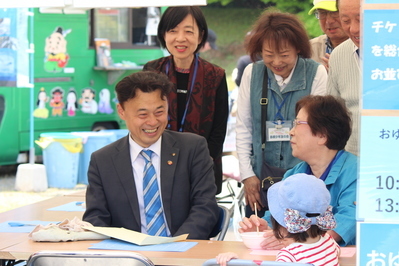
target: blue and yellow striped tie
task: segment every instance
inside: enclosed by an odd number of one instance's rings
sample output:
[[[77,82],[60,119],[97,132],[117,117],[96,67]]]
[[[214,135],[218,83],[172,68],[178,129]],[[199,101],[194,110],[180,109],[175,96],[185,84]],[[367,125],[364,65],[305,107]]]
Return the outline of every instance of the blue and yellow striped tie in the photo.
[[[151,161],[151,156],[154,151],[148,150],[142,150],[141,154],[145,160],[145,164],[143,173],[144,179],[143,178],[144,200],[145,211],[147,227],[147,232],[149,235],[160,236],[167,236],[166,224],[164,218],[160,195],[155,169]]]

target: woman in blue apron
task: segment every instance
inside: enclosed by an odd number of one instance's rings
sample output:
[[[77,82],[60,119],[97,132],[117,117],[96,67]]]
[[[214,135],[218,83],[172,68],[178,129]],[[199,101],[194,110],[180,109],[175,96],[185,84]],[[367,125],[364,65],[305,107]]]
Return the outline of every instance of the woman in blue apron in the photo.
[[[259,55],[263,59],[247,66],[242,77],[237,103],[236,138],[237,151],[239,162],[241,179],[244,185],[247,206],[246,217],[250,216],[254,210],[255,202],[258,209],[258,215],[263,216],[265,210],[260,199],[260,176],[263,159],[271,166],[277,167],[288,170],[301,161],[292,155],[289,132],[292,127],[292,122],[295,118],[295,103],[306,95],[313,94],[325,95],[326,91],[327,75],[326,69],[320,64],[311,59],[311,49],[307,33],[303,25],[295,15],[273,11],[265,11],[255,23],[251,31],[250,39],[246,48],[248,53],[254,62]],[[267,114],[265,123],[261,121],[263,109],[261,105],[266,105]],[[267,97],[262,96],[263,90],[267,90]],[[261,139],[265,132],[265,142]],[[265,143],[264,148],[261,143]]]

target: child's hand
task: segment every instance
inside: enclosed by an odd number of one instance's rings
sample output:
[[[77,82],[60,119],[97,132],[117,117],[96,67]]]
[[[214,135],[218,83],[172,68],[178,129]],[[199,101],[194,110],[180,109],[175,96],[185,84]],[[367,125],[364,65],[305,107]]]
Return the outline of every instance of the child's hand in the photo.
[[[228,252],[224,253],[220,253],[220,254],[216,256],[216,260],[219,265],[220,263],[220,266],[226,266],[228,261],[230,261],[232,259],[238,259],[238,255],[235,253],[231,252]]]

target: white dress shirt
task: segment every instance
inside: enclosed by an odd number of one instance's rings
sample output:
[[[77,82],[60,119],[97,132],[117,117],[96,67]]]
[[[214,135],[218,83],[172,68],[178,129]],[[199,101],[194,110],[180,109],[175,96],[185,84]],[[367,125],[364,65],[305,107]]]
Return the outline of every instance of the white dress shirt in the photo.
[[[157,180],[160,194],[161,198],[162,208],[163,208],[162,196],[161,187],[160,176],[161,178],[160,169],[160,164],[161,146],[162,136],[153,144],[147,148],[143,148],[134,141],[129,134],[129,142],[131,161],[136,188],[139,206],[140,211],[141,225],[141,232],[147,234],[146,225],[147,225],[146,220],[145,213],[143,189],[143,181],[144,175],[143,175],[145,163],[143,156],[139,153],[143,150],[149,150],[154,151],[152,155],[151,160],[156,172]],[[166,218],[164,212],[164,218],[166,225],[166,229],[169,236],[170,232],[168,228]]]

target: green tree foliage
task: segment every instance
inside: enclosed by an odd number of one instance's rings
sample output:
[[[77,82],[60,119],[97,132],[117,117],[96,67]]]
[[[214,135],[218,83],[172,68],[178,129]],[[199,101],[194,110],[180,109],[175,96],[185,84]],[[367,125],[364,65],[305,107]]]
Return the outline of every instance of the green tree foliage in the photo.
[[[286,12],[288,12],[294,14],[298,14],[302,12],[307,12],[312,6],[312,0],[262,0],[263,2],[268,3],[274,3],[275,7],[280,10]]]
[[[264,8],[274,3],[267,3],[267,1],[263,2],[262,0],[207,0],[207,2],[208,6],[217,7],[225,7],[244,8]]]
[[[304,24],[310,38],[318,36],[322,34],[322,32],[318,23],[318,20],[313,16],[308,15],[308,11],[312,8],[313,4],[313,0],[207,0],[208,7],[231,8],[244,8],[261,9],[265,9],[272,6],[281,11],[290,13],[298,15],[301,20]]]
[[[294,13],[294,14],[299,13],[305,10],[309,10],[312,5],[312,0],[208,0],[207,3],[211,6],[223,6],[234,7],[257,8],[264,8],[270,6],[274,6],[280,10],[285,12]]]

